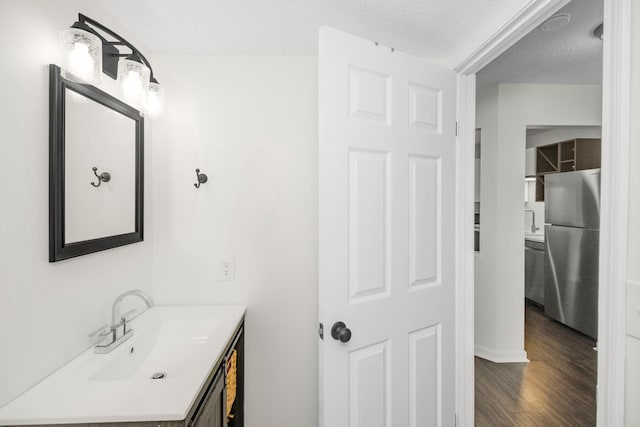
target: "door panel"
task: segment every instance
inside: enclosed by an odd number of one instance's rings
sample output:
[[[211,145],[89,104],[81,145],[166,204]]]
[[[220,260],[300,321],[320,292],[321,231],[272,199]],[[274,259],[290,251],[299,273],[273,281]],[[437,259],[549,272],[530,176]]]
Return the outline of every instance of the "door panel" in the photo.
[[[389,295],[389,209],[388,196],[389,178],[388,153],[358,150],[351,150],[349,154],[349,274],[350,302],[354,303],[362,299]]]
[[[390,396],[389,369],[389,359],[388,348],[391,343],[383,342],[352,351],[349,355],[349,409],[350,419],[349,426],[358,427],[391,427],[389,414]]]
[[[441,386],[441,368],[440,325],[436,325],[410,333],[409,338],[410,351],[409,370],[409,380],[410,426],[413,427],[441,425],[441,415],[439,397],[442,393]]]
[[[454,306],[454,286],[455,98],[455,74],[419,58],[403,54],[330,28],[320,30],[319,66],[319,315],[326,332],[320,346],[321,425],[325,427],[378,426],[450,426],[454,424],[455,343]],[[343,321],[352,333],[350,340],[339,341],[327,333],[337,321]]]
[[[390,91],[389,76],[382,73],[355,67],[349,68],[349,97],[350,113],[352,117],[361,117],[376,120],[382,123],[390,125],[390,107],[389,103]]]
[[[409,155],[409,239],[410,243],[409,250],[410,275],[409,286],[413,288],[431,284],[437,284],[438,280],[440,244],[439,232],[440,228],[440,177],[439,169],[440,159],[426,156]]]
[[[441,133],[442,101],[442,92],[439,90],[419,85],[414,83],[409,84],[410,99],[411,103],[410,108],[411,126],[415,128]]]

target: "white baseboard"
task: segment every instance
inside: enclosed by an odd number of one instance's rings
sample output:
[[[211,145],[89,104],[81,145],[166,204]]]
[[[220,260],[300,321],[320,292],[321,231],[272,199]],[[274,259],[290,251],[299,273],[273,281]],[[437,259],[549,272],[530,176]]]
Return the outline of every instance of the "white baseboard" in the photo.
[[[491,361],[495,363],[527,363],[529,362],[526,351],[510,352],[497,352],[486,348],[481,346],[475,345],[475,356]]]

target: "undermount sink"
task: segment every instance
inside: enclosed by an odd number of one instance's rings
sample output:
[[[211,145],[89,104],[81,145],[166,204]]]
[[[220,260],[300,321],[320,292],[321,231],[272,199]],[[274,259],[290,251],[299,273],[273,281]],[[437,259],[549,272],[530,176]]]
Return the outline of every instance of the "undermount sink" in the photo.
[[[134,333],[132,337],[107,354],[96,354],[92,347],[62,367],[0,410],[0,425],[105,423],[109,422],[168,421],[184,419],[213,368],[234,333],[241,323],[246,310],[246,306],[176,306],[170,307],[154,306],[132,321],[130,326]]]

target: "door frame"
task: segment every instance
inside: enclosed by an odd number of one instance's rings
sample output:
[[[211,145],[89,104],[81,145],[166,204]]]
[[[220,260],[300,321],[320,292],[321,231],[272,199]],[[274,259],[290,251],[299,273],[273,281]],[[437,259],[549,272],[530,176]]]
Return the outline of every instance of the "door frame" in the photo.
[[[599,327],[597,385],[597,426],[622,426],[624,422],[625,360],[625,333],[629,167],[628,160],[630,137],[630,98],[631,0],[604,0],[604,26],[605,30],[603,64],[601,212],[599,276]],[[457,117],[459,129],[457,142],[456,173],[456,251],[456,335],[456,401],[457,425],[473,427],[474,421],[474,266],[473,243],[475,125],[476,92],[476,73],[566,4],[570,0],[532,0],[529,4],[470,55],[454,67],[457,74]]]

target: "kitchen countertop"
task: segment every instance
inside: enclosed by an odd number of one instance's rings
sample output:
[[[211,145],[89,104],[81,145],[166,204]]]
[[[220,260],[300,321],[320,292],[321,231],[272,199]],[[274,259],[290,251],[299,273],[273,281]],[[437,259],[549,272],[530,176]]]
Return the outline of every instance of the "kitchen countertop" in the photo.
[[[107,354],[95,354],[93,347],[88,350],[0,409],[0,425],[63,424],[152,421],[168,421],[185,419],[199,392],[219,360],[246,312],[246,306],[154,306],[130,323],[135,335]],[[127,378],[116,378],[120,372],[121,361],[134,354],[133,346],[142,349],[135,353],[149,350],[144,359],[147,369],[154,350],[162,354],[159,369],[167,367],[167,377],[162,380],[151,380],[147,372],[131,372],[123,375]],[[171,328],[180,328],[183,324],[198,325],[178,342],[162,340],[162,334],[170,333]],[[118,369],[114,370],[116,377],[99,378],[102,372],[110,367],[113,361]],[[181,358],[186,352],[190,355],[186,363]],[[145,348],[143,340],[153,343]],[[195,346],[197,351],[187,352]]]
[[[543,233],[538,233],[532,234],[534,233],[525,232],[525,237],[524,235],[525,240],[527,240],[544,243],[545,239],[545,237]]]

